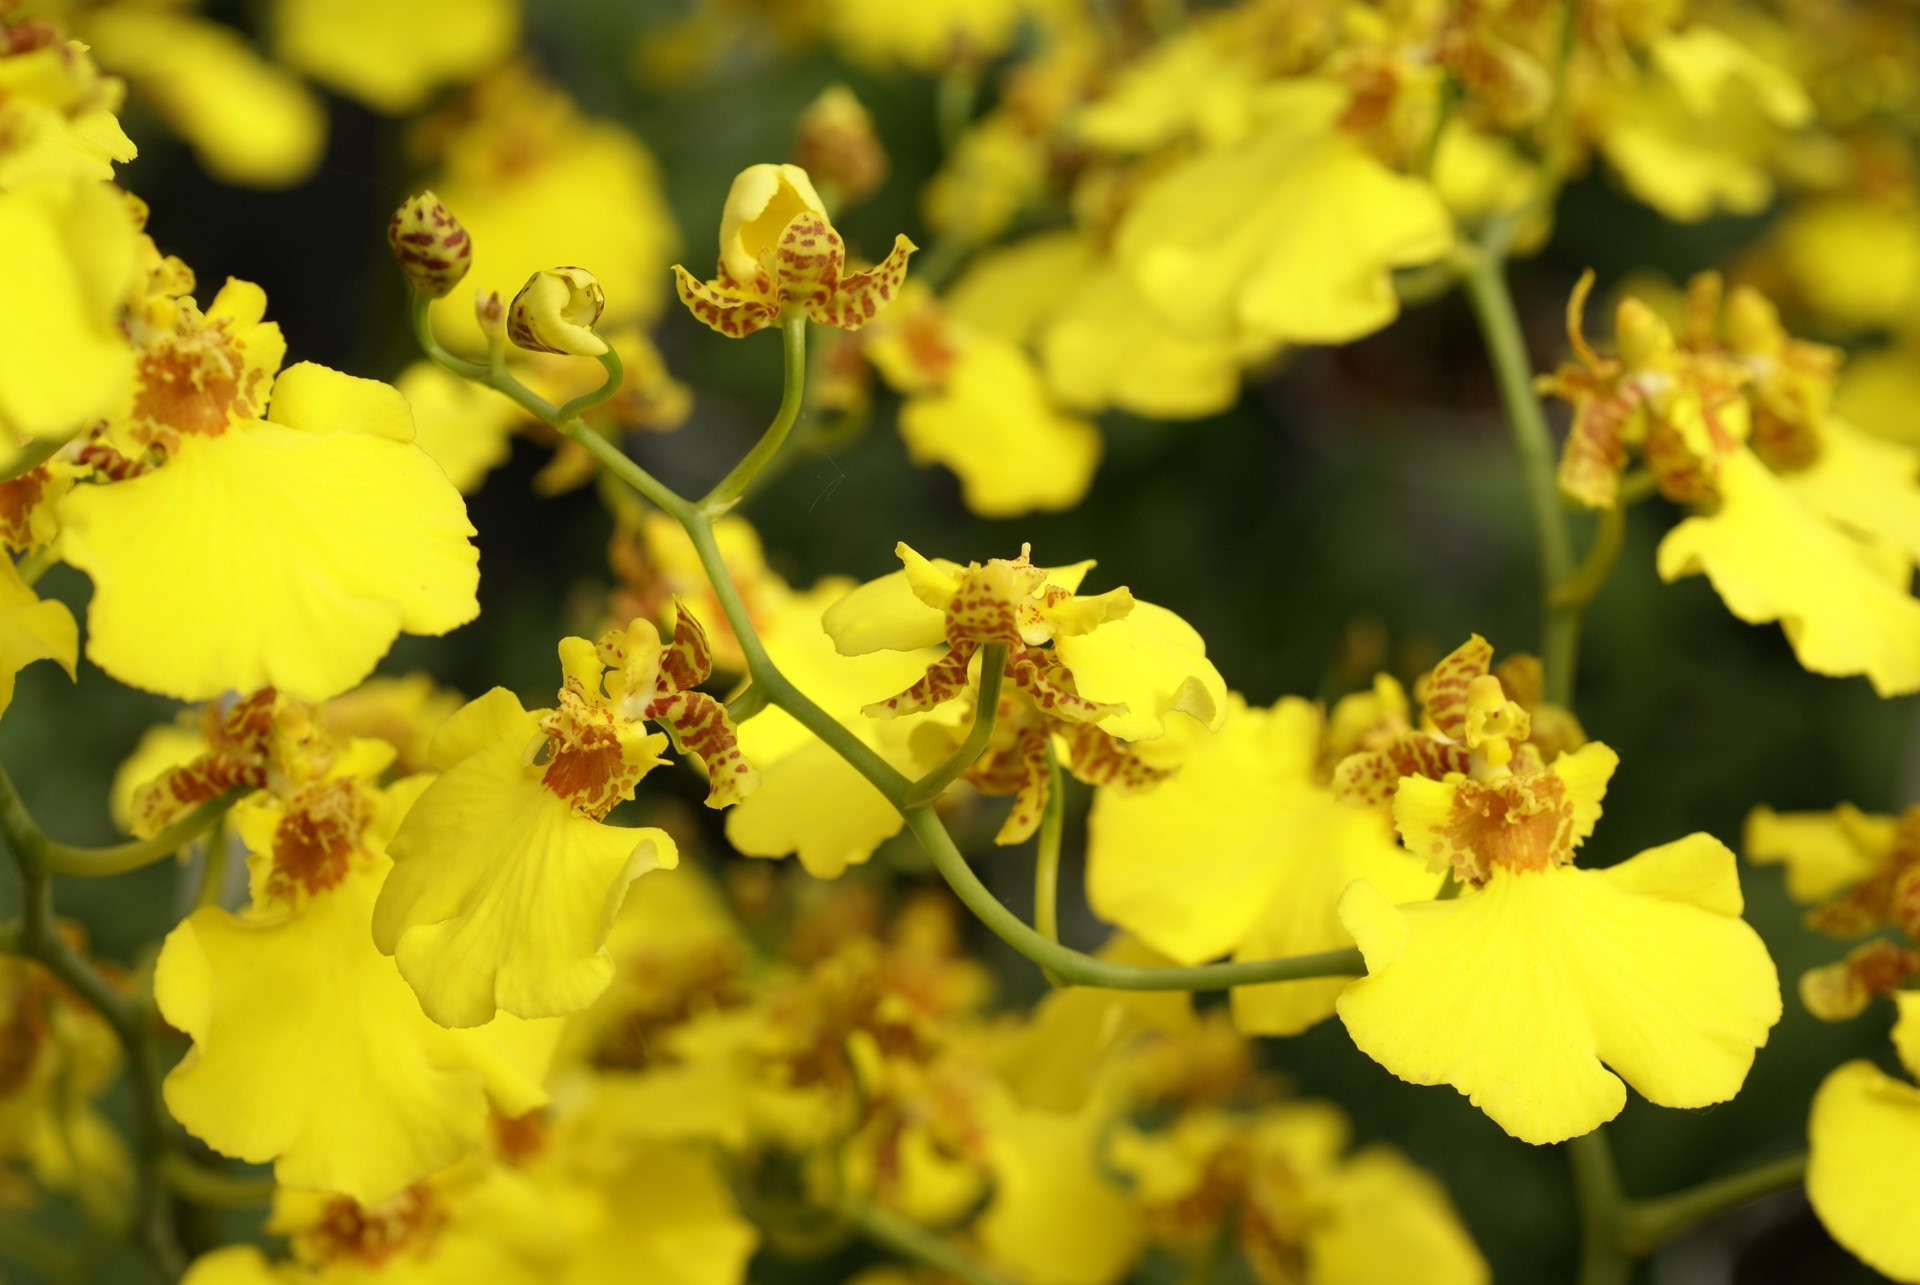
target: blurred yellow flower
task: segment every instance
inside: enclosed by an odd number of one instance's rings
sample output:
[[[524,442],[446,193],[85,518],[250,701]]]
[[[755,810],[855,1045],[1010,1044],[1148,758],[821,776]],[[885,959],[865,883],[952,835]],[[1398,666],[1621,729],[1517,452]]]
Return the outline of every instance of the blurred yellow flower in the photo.
[[[1920,1244],[1912,1235],[1908,1215],[1920,1193],[1911,1161],[1920,1145],[1920,1087],[1888,1075],[1868,1060],[1850,1061],[1829,1074],[1815,1095],[1808,1127],[1810,1151],[1806,1180],[1807,1196],[1820,1220],[1839,1243],[1876,1270],[1899,1282],[1920,1282]],[[1899,1016],[1893,1034],[1894,1047],[1909,1076],[1920,1078],[1920,991],[1896,994]]]
[[[10,705],[19,671],[36,660],[52,660],[66,670],[70,679],[75,678],[78,655],[78,628],[70,611],[61,602],[41,599],[23,582],[11,559],[0,556],[0,617],[0,714]]]
[[[187,13],[113,4],[87,14],[84,31],[98,59],[132,83],[138,100],[156,113],[189,143],[208,174],[224,182],[268,188],[289,187],[306,181],[320,164],[326,143],[327,119],[323,103],[297,77],[259,56],[239,32]]]
[[[290,65],[384,113],[401,114],[418,107],[434,89],[479,75],[505,60],[517,48],[520,32],[520,4],[514,0],[275,0],[267,20],[275,56]]]
[[[137,152],[116,118],[124,95],[124,84],[101,73],[84,44],[66,38],[56,23],[40,18],[22,18],[0,13],[0,192],[17,191],[39,183],[111,179],[114,164],[132,160]]]
[[[1363,877],[1397,903],[1431,897],[1441,878],[1398,847],[1386,818],[1379,810],[1339,800],[1320,775],[1321,715],[1308,701],[1286,697],[1270,709],[1252,709],[1230,696],[1225,722],[1213,735],[1194,737],[1172,778],[1141,793],[1099,791],[1088,823],[1087,893],[1094,912],[1180,964],[1198,964],[1226,955],[1248,961],[1335,949],[1354,944],[1335,911],[1342,890]],[[1344,978],[1238,988],[1231,995],[1236,1026],[1249,1033],[1293,1035],[1331,1015]]]

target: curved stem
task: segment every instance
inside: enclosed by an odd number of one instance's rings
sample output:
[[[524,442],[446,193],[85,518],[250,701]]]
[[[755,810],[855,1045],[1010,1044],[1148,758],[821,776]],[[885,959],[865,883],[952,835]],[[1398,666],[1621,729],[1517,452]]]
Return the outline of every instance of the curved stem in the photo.
[[[37,439],[17,452],[0,467],[0,482],[12,481],[29,473],[55,456],[77,435],[77,431],[60,437]]]
[[[902,801],[905,808],[923,807],[932,803],[981,756],[990,740],[996,723],[1007,649],[1005,644],[989,644],[981,650],[980,684],[973,721],[963,742],[940,764],[912,784]]]
[[[1809,1156],[1804,1150],[1667,1196],[1627,1202],[1618,1230],[1622,1246],[1629,1252],[1644,1256],[1694,1228],[1698,1224],[1747,1202],[1796,1186],[1803,1181]]]
[[[36,873],[83,877],[97,877],[127,872],[171,855],[213,826],[249,791],[236,790],[203,803],[149,839],[101,848],[85,848],[59,843],[48,838],[26,810],[4,769],[0,769],[0,832],[24,868]]]
[[[1579,607],[1551,602],[1556,589],[1569,579],[1572,569],[1571,549],[1557,491],[1552,440],[1542,406],[1532,387],[1533,370],[1507,283],[1503,257],[1492,252],[1469,255],[1462,279],[1491,358],[1523,478],[1539,553],[1543,600],[1548,602],[1542,629],[1541,654],[1545,698],[1557,704],[1570,705],[1577,652]]]
[[[847,1198],[841,1202],[840,1211],[850,1227],[871,1243],[968,1285],[1014,1285],[1010,1280],[995,1273],[944,1239],[899,1215],[855,1198]]]
[[[1316,978],[1360,975],[1366,971],[1357,948],[1275,959],[1188,967],[1128,965],[1101,959],[1051,941],[1021,920],[989,891],[969,866],[935,811],[919,808],[906,814],[906,823],[950,887],[973,914],[1013,949],[1068,983],[1118,990],[1221,990],[1243,985]]]
[[[1593,542],[1580,566],[1569,578],[1554,589],[1548,599],[1549,607],[1583,610],[1605,585],[1621,549],[1624,537],[1624,508],[1617,504],[1598,512]]]
[[[623,364],[617,352],[611,346],[596,358],[607,372],[607,377],[599,387],[575,397],[559,407],[556,416],[562,422],[574,420],[609,400],[618,393],[624,378]]]
[[[271,1202],[277,1186],[270,1175],[236,1175],[197,1162],[175,1151],[166,1156],[161,1165],[160,1172],[168,1187],[185,1200],[198,1205],[219,1208],[232,1207],[239,1208],[265,1206]]]
[[[45,872],[30,867],[16,847],[21,870],[23,910],[20,938],[23,952],[38,961],[59,981],[102,1016],[123,1046],[134,1112],[138,1186],[134,1233],[158,1271],[170,1282],[184,1273],[186,1259],[173,1230],[171,1200],[160,1173],[171,1143],[149,1006],[119,993],[59,934],[53,907],[51,879]]]
[[[1609,1144],[1601,1127],[1589,1133],[1569,1140],[1565,1144],[1572,1167],[1575,1189],[1579,1204],[1583,1240],[1578,1285],[1626,1285],[1633,1261],[1620,1245],[1620,1225],[1625,1204]]]
[[[476,382],[488,383],[488,366],[455,356],[440,344],[432,329],[431,312],[432,297],[416,289],[410,295],[410,316],[416,341],[429,358],[450,372]]]
[[[1034,927],[1041,936],[1057,944],[1060,940],[1057,909],[1059,874],[1064,832],[1064,778],[1050,737],[1046,752],[1048,773],[1047,792],[1040,823],[1036,852]],[[1047,980],[1056,987],[1065,984],[1055,973],[1046,972]]]
[[[806,363],[806,316],[797,312],[782,318],[781,325],[785,375],[782,399],[772,421],[752,450],[698,503],[699,512],[709,517],[720,516],[736,505],[754,479],[784,444],[798,417],[804,398]]]

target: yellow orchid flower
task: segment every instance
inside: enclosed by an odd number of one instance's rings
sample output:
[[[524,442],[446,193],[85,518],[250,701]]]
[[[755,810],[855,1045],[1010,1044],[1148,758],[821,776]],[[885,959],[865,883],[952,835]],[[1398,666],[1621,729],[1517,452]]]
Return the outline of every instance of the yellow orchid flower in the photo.
[[[1876,1270],[1897,1281],[1920,1281],[1920,1246],[1911,1235],[1906,1213],[1920,1196],[1910,1161],[1920,1143],[1920,1089],[1909,1081],[1893,1078],[1868,1060],[1850,1061],[1829,1074],[1815,1095],[1808,1127],[1810,1150],[1806,1179],[1807,1196],[1821,1222],[1840,1244]],[[1893,1033],[1894,1048],[1909,1077],[1920,1078],[1920,992],[1904,991],[1895,996],[1899,1014]]]
[[[680,300],[706,325],[735,339],[776,323],[791,308],[820,324],[857,331],[894,297],[905,279],[907,261],[917,247],[903,234],[897,235],[891,252],[879,266],[862,272],[845,272],[845,248],[806,172],[793,165],[759,164],[737,175],[727,197],[720,229],[720,255],[716,279],[703,283],[678,264],[673,268]]]
[[[1104,448],[1096,426],[1059,408],[1049,395],[1045,381],[1016,339],[962,317],[935,301],[923,285],[909,281],[902,290],[899,301],[861,335],[861,349],[890,386],[907,398],[899,417],[900,432],[916,465],[941,464],[959,477],[964,504],[987,517],[1067,508],[1084,498]]]
[[[1539,383],[1575,404],[1575,420],[1560,463],[1562,492],[1591,507],[1612,507],[1629,447],[1636,447],[1665,496],[1702,509],[1669,532],[1656,553],[1657,572],[1668,581],[1704,572],[1732,613],[1752,624],[1779,621],[1804,668],[1836,676],[1864,674],[1883,696],[1920,689],[1920,605],[1909,592],[1913,565],[1920,557],[1920,453],[1859,435],[1828,413],[1834,353],[1787,337],[1769,303],[1750,291],[1736,291],[1721,318],[1719,279],[1708,273],[1689,287],[1689,330],[1682,341],[1644,303],[1623,300],[1616,325],[1619,358],[1601,358],[1580,337],[1579,313],[1591,280],[1583,279],[1569,307],[1569,336],[1579,360]]]
[[[121,81],[102,75],[84,44],[67,38],[58,24],[43,18],[15,16],[12,12],[0,17],[0,141],[0,192],[18,191],[37,184],[113,178],[113,164],[131,161],[137,152],[116,118],[125,92]]]
[[[191,146],[206,172],[224,182],[267,188],[286,188],[308,180],[321,162],[329,125],[323,101],[295,75],[261,57],[241,32],[187,13],[139,7],[103,6],[82,15],[84,37],[102,65],[131,81],[137,101],[157,114]]]
[[[63,437],[83,429],[116,407],[127,395],[135,362],[119,323],[121,301],[136,271],[137,222],[130,204],[105,183],[82,182],[37,184],[15,192],[0,183],[0,274],[6,282],[10,306],[0,310],[0,427],[15,439],[22,436]]]
[[[1286,84],[1273,106],[1269,124],[1234,145],[1202,152],[1158,174],[1126,214],[1117,232],[1116,253],[1146,296],[1177,328],[1197,336],[1241,339],[1253,342],[1341,343],[1391,323],[1399,310],[1390,271],[1440,259],[1453,247],[1453,222],[1430,184],[1389,171],[1334,126],[1348,100],[1344,88],[1310,79]]]
[[[500,1009],[522,1016],[551,1016],[583,1009],[608,986],[615,969],[605,941],[630,881],[647,871],[677,865],[677,848],[664,831],[608,826],[602,820],[661,759],[669,734],[682,751],[700,756],[710,776],[709,805],[726,806],[754,790],[758,776],[738,748],[734,726],[720,703],[692,689],[711,673],[704,632],[682,608],[674,639],[663,647],[652,623],[641,618],[595,642],[569,637],[558,648],[565,680],[556,709],[529,712],[507,691],[497,688],[463,708],[437,735],[431,756],[443,774],[423,795],[390,845],[397,864],[375,914],[374,941],[397,962],[432,1019],[452,1027],[478,1026]],[[668,732],[648,734],[649,720]]]
[[[1135,1181],[1149,1235],[1187,1253],[1199,1254],[1228,1227],[1257,1279],[1275,1285],[1361,1285],[1374,1281],[1417,1280],[1435,1285],[1485,1285],[1491,1274],[1441,1186],[1390,1146],[1372,1145],[1348,1156],[1350,1125],[1331,1103],[1304,1101],[1273,1106],[1247,1116],[1211,1109],[1182,1112],[1164,1133],[1121,1132],[1114,1143],[1114,1163]]]
[[[271,685],[308,700],[334,695],[363,678],[400,632],[443,634],[477,615],[477,556],[463,504],[434,463],[412,443],[413,429],[406,402],[391,387],[304,362],[274,375],[285,347],[277,326],[263,321],[266,296],[256,285],[230,280],[203,315],[190,300],[155,295],[134,318],[139,358],[131,405],[79,453],[94,469],[94,484],[77,486],[60,500],[61,557],[92,577],[87,656],[124,682],[191,700]]]
[[[397,969],[375,949],[370,929],[377,896],[391,864],[384,847],[397,817],[420,791],[417,780],[377,791],[370,779],[392,755],[385,746],[314,759],[312,743],[275,741],[312,774],[305,784],[242,806],[235,829],[250,849],[252,904],[238,916],[212,905],[196,911],[168,934],[155,973],[155,999],[163,1016],[194,1043],[164,1084],[169,1111],[214,1150],[256,1163],[274,1163],[278,1181],[289,1187],[342,1192],[371,1205],[477,1150],[484,1139],[489,1101],[516,1116],[541,1105],[545,1059],[558,1030],[502,1018],[480,1030],[452,1032],[429,1021]]]
[[[1776,971],[1759,936],[1739,918],[1742,900],[1732,855],[1717,839],[1697,833],[1597,872],[1572,867],[1573,851],[1594,827],[1617,756],[1594,741],[1540,771],[1401,781],[1394,800],[1395,820],[1408,850],[1450,868],[1468,889],[1453,900],[1400,905],[1363,880],[1340,897],[1339,916],[1363,952],[1369,975],[1344,989],[1335,1006],[1356,1045],[1394,1074],[1416,1084],[1451,1083],[1513,1136],[1538,1145],[1584,1134],[1617,1114],[1625,1102],[1624,1078],[1656,1105],[1701,1107],[1733,1097],[1782,1010]],[[1531,1032],[1524,1044],[1509,1038],[1516,1029]]]
[[[1441,880],[1397,846],[1382,811],[1341,801],[1319,775],[1321,720],[1315,707],[1298,698],[1285,698],[1270,709],[1249,709],[1234,695],[1221,729],[1186,748],[1177,773],[1148,792],[1099,791],[1088,823],[1087,892],[1093,911],[1181,965],[1220,958],[1257,959],[1342,948],[1354,942],[1335,912],[1340,893],[1355,879],[1368,879],[1398,902],[1431,897]],[[1330,1016],[1344,982],[1338,978],[1237,988],[1232,997],[1234,1020],[1242,1031],[1293,1035]]]
[[[519,40],[521,15],[518,0],[415,0],[399,5],[369,0],[276,0],[269,14],[268,29],[276,58],[379,111],[398,115],[415,109],[438,87],[469,79],[498,65],[512,53]]]

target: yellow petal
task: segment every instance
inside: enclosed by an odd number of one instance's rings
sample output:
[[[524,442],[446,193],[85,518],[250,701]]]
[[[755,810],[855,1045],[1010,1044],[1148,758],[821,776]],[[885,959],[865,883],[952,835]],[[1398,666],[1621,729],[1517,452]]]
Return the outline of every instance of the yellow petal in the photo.
[[[1174,776],[1147,791],[1100,790],[1089,821],[1087,892],[1095,912],[1181,964],[1194,964],[1230,953],[1245,960],[1339,948],[1353,943],[1334,912],[1339,893],[1355,878],[1379,879],[1404,900],[1433,894],[1440,880],[1395,846],[1379,814],[1343,804],[1312,780],[1319,723],[1312,705],[1290,697],[1269,710],[1246,710],[1235,697],[1221,731],[1197,741]],[[1247,987],[1234,993],[1235,1017],[1245,1030],[1292,1034],[1328,1016],[1342,979]]]
[[[1085,495],[1102,450],[1100,434],[1092,424],[1054,409],[1032,364],[1018,347],[995,336],[972,336],[960,350],[944,390],[911,398],[900,412],[899,428],[915,464],[943,464],[959,476],[964,501],[973,512],[990,517],[1011,517],[1037,510],[1060,510],[1074,505]]]
[[[1107,1285],[1121,1275],[1141,1248],[1142,1232],[1132,1199],[1100,1165],[1100,1142],[1106,1130],[1110,1111],[1097,1091],[1072,1115],[1021,1107],[999,1096],[987,1104],[988,1143],[995,1182],[993,1200],[973,1224],[987,1257],[1030,1285]]]
[[[520,1107],[541,1102],[538,1067],[531,1076],[493,1047],[496,1029],[451,1033],[429,1022],[398,972],[373,947],[367,927],[382,870],[377,866],[358,870],[334,890],[312,898],[300,915],[280,920],[237,918],[217,908],[201,908],[168,935],[155,976],[155,996],[163,1017],[193,1038],[194,1046],[164,1082],[166,1102],[177,1119],[216,1151],[255,1163],[275,1162],[276,1179],[285,1186],[343,1192],[371,1204],[474,1151],[485,1137],[488,1091]]]
[[[1310,129],[1288,120],[1233,147],[1208,152],[1170,168],[1141,196],[1120,227],[1117,251],[1145,294],[1179,329],[1197,336],[1239,336],[1269,342],[1340,343],[1362,336],[1389,323],[1398,313],[1390,270],[1438,259],[1453,246],[1452,220],[1429,184],[1390,172],[1344,135]]]
[[[452,374],[428,360],[421,360],[405,368],[395,385],[411,406],[416,444],[434,460],[463,495],[475,492],[491,470],[506,462],[511,450],[510,438],[513,428],[526,418],[514,402],[492,390]]]
[[[1777,976],[1760,938],[1737,917],[1741,903],[1732,854],[1710,836],[1696,834],[1601,872],[1559,866],[1518,875],[1496,864],[1485,887],[1449,901],[1395,907],[1369,884],[1356,884],[1341,898],[1340,915],[1365,955],[1369,976],[1347,988],[1336,1006],[1357,1046],[1403,1080],[1452,1084],[1511,1134],[1532,1143],[1557,1142],[1586,1132],[1616,1115],[1626,1099],[1623,1086],[1603,1061],[1656,1104],[1693,1108],[1732,1098],[1781,1010]]]
[[[505,59],[516,47],[521,17],[517,0],[410,0],[402,5],[375,0],[278,0],[272,11],[271,37],[276,55],[288,64],[384,113],[399,114],[417,107],[435,87],[473,77]]]
[[[880,844],[900,831],[904,819],[879,791],[834,751],[818,743],[786,755],[762,767],[760,789],[727,812],[726,839],[743,855],[762,857],[797,856],[810,875],[824,879],[838,878],[849,864],[863,863]],[[754,722],[770,717],[762,713]]]
[[[605,941],[630,881],[648,870],[677,865],[677,849],[661,830],[609,826],[579,816],[527,769],[527,750],[538,737],[538,716],[522,713],[505,734],[451,766],[411,808],[389,847],[395,863],[374,914],[372,938],[382,952],[392,955],[427,1015],[444,1026],[462,1028],[489,1022],[498,1010],[529,1018],[560,1015],[585,1008],[607,987],[614,969]],[[489,695],[487,717],[505,714],[501,696]],[[463,722],[453,733],[463,740],[474,729]]]
[[[821,617],[821,624],[842,656],[858,656],[881,650],[908,651],[937,645],[945,639],[945,612],[928,606],[917,594],[906,570],[885,575],[861,585],[834,602]],[[957,577],[962,568],[942,559],[932,563],[948,576]]]
[[[133,373],[133,353],[118,325],[120,299],[133,274],[136,231],[124,199],[106,184],[84,182],[71,184],[40,184],[21,191],[0,191],[0,281],[4,281],[7,306],[0,309],[0,426],[22,434],[65,437],[109,412],[127,395]]]
[[[391,419],[374,419],[366,431],[310,431],[258,422],[212,438],[189,437],[164,467],[127,481],[77,488],[64,503],[63,557],[93,578],[87,656],[113,675],[133,685],[190,700],[271,685],[302,699],[322,700],[363,679],[399,633],[442,634],[476,615],[477,556],[463,504],[438,467],[416,447],[375,434],[396,427]],[[280,377],[306,389],[299,365]]]
[[[655,1285],[735,1285],[747,1277],[747,1264],[760,1240],[757,1230],[740,1215],[716,1155],[694,1147],[661,1142],[636,1149],[615,1174],[594,1180],[584,1228],[580,1229],[564,1281],[571,1285],[627,1280]]]
[[[270,1264],[261,1250],[255,1245],[237,1245],[216,1249],[195,1259],[182,1279],[182,1285],[281,1285],[285,1277]]]
[[[1101,729],[1124,740],[1149,740],[1164,734],[1170,714],[1184,713],[1211,729],[1219,729],[1229,707],[1224,680],[1205,655],[1205,644],[1196,630],[1177,614],[1151,603],[1135,601],[1126,615],[1084,633],[1058,636],[1054,651],[1073,674],[1078,695],[1096,702],[1126,705],[1126,712],[1106,715],[1097,722]]]
[[[1746,858],[1758,864],[1784,863],[1788,891],[1795,901],[1806,903],[1819,902],[1879,869],[1894,842],[1894,817],[1866,814],[1848,804],[1830,813],[1778,813],[1763,804],[1748,816],[1743,842]]]
[[[1866,1060],[1848,1062],[1831,1073],[1815,1095],[1808,1127],[1810,1151],[1805,1190],[1816,1213],[1835,1240],[1874,1269],[1897,1281],[1920,1282],[1920,1239],[1913,1235],[1912,1211],[1920,1205],[1920,1174],[1912,1160],[1920,1151],[1920,1089],[1890,1077]]]
[[[21,579],[11,559],[0,553],[0,635],[0,713],[10,705],[18,672],[28,664],[41,659],[54,660],[74,679],[78,655],[78,629],[71,613],[62,602],[40,599]]]
[[[306,180],[321,161],[328,121],[320,100],[293,75],[258,56],[238,31],[191,16],[138,8],[108,8],[91,16],[85,32],[95,54],[103,63],[133,83],[138,100],[149,105],[185,138],[208,173],[222,181],[261,187],[288,187]]]
[[[1369,1285],[1389,1281],[1418,1281],[1425,1285],[1483,1285],[1491,1279],[1490,1271],[1440,1183],[1388,1146],[1372,1146],[1357,1152],[1330,1182],[1328,1215],[1308,1235],[1307,1254],[1314,1285]]]
[[[1807,468],[1785,475],[1783,481],[1815,512],[1864,538],[1884,540],[1913,560],[1920,563],[1920,453],[1914,447],[1874,438],[1830,415],[1821,422],[1819,457]]]
[[[1723,458],[1718,482],[1724,501],[1717,514],[1689,518],[1669,532],[1659,547],[1656,566],[1665,581],[1704,571],[1732,613],[1752,624],[1780,621],[1802,665],[1813,672],[1839,676],[1866,674],[1882,696],[1920,690],[1920,606],[1906,591],[1910,568],[1897,584],[1873,560],[1870,550],[1814,513],[1744,447]]]

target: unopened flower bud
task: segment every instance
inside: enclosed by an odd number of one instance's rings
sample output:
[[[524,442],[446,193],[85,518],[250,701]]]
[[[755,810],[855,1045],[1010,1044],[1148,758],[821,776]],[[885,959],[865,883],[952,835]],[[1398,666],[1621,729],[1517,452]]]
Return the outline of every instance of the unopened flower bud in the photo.
[[[528,350],[597,357],[607,352],[609,346],[592,330],[605,307],[605,293],[593,275],[580,267],[564,266],[536,272],[514,298],[508,312],[508,336],[516,346]]]
[[[836,85],[825,90],[801,115],[795,135],[794,161],[818,183],[832,190],[842,206],[858,204],[879,188],[886,175],[889,161],[875,132],[872,118],[856,96],[844,86]]]
[[[506,336],[506,307],[497,291],[476,291],[475,310],[476,322],[491,347],[497,341],[504,343]]]
[[[464,278],[470,267],[472,246],[466,231],[438,197],[428,190],[403,202],[389,221],[388,240],[396,261],[413,287],[432,298],[444,297]]]

